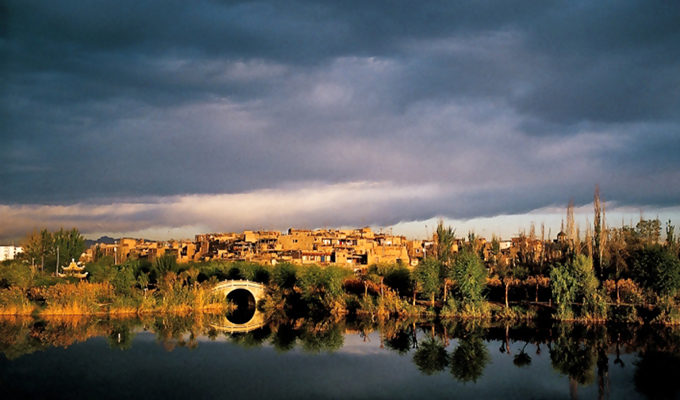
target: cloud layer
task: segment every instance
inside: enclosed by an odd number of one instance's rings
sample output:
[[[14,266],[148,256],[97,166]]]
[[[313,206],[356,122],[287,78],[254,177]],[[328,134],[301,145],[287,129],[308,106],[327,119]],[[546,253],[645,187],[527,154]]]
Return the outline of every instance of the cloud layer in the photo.
[[[218,220],[228,229],[286,223],[295,226],[308,224],[386,225],[441,215],[461,219],[523,213],[575,199],[578,205],[590,202],[594,185],[599,182],[606,198],[622,206],[673,207],[680,204],[680,70],[680,5],[670,2],[620,1],[589,2],[543,1],[429,2],[425,5],[402,1],[340,2],[168,1],[161,7],[150,1],[95,2],[8,0],[0,21],[0,195],[3,238],[31,224],[42,226],[41,208],[81,210],[82,219],[132,230],[153,226],[209,225]],[[202,206],[218,200],[235,209],[243,197],[262,208],[219,219],[208,212],[181,212],[196,220],[184,220],[163,207],[198,197]],[[297,206],[337,191],[354,201],[302,211]]]

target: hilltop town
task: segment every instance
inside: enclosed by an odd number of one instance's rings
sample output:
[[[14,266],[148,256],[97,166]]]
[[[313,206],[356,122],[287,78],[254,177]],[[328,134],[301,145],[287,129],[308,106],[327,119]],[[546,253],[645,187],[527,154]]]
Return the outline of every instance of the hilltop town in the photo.
[[[123,238],[112,244],[96,244],[88,248],[81,261],[87,262],[105,256],[113,257],[116,264],[123,263],[127,258],[146,259],[151,262],[164,255],[174,255],[179,263],[216,260],[233,261],[243,261],[271,265],[283,262],[301,265],[306,264],[328,265],[333,264],[348,266],[358,270],[369,265],[381,263],[395,263],[414,267],[435,250],[436,233],[428,240],[410,240],[403,236],[397,236],[387,233],[373,231],[368,226],[360,229],[325,229],[311,230],[289,229],[285,234],[278,231],[255,231],[247,230],[242,233],[209,233],[196,235],[194,240],[151,241],[142,239]],[[466,241],[474,241],[474,247],[486,261],[494,257],[498,263],[508,263],[520,253],[539,257],[555,243],[523,235],[507,240],[488,241],[484,238],[471,236]],[[451,247],[454,253],[466,243],[465,238],[457,238]]]

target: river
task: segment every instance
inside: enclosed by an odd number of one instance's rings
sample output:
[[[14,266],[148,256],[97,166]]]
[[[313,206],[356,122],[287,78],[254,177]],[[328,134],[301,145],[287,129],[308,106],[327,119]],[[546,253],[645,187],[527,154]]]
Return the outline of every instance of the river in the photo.
[[[605,399],[679,398],[678,378],[680,371],[680,330],[676,328],[553,324],[501,324],[427,321],[423,320],[388,321],[332,319],[310,320],[264,321],[250,331],[230,333],[236,327],[224,325],[222,316],[171,317],[149,316],[142,318],[0,319],[0,391],[3,399],[117,399],[132,398],[155,399],[448,399]]]

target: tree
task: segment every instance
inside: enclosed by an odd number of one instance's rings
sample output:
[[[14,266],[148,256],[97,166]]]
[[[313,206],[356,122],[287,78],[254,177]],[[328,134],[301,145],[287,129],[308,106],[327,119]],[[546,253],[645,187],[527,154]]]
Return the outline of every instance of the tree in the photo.
[[[463,250],[457,254],[452,271],[452,275],[457,283],[458,291],[462,302],[475,303],[482,302],[484,298],[482,293],[485,287],[486,282],[487,272],[479,255],[473,251]]]
[[[498,265],[500,254],[500,242],[496,234],[492,235],[491,248],[492,261],[491,262],[494,268]]]
[[[436,238],[435,249],[438,260],[443,263],[448,263],[452,256],[453,252],[453,246],[455,242],[455,230],[451,227],[444,227],[443,220],[439,219],[436,231]]]
[[[678,251],[679,244],[675,236],[674,231],[675,227],[671,223],[670,218],[666,226],[666,247],[673,253],[677,255]]]
[[[635,280],[644,287],[652,289],[658,294],[664,296],[670,296],[675,295],[680,288],[680,261],[676,255],[672,253],[666,248],[656,245],[637,250],[633,255],[632,269]]]
[[[554,297],[557,312],[556,315],[557,319],[571,319],[573,316],[573,312],[571,306],[575,298],[577,287],[577,283],[574,276],[570,271],[568,265],[557,263],[552,269],[550,275],[550,283],[553,299]]]
[[[427,295],[430,296],[432,308],[435,304],[435,297],[439,290],[440,284],[439,278],[440,272],[441,264],[438,260],[430,259],[426,259],[415,268],[413,273],[415,282],[419,290],[418,291]]]
[[[602,319],[606,318],[607,312],[607,307],[602,291],[598,288],[599,284],[594,272],[592,258],[582,255],[577,255],[573,261],[563,264],[558,264],[552,269],[550,277],[552,293],[556,303],[558,319],[571,319],[573,316],[572,304],[578,300],[582,302],[583,306],[581,311],[583,317]]]
[[[161,256],[156,258],[154,262],[152,270],[153,274],[154,281],[159,281],[166,273],[171,272],[175,273],[179,272],[179,267],[177,263],[177,259],[175,255],[167,253]]]
[[[620,229],[609,229],[608,234],[609,238],[606,243],[608,258],[608,267],[610,271],[610,275],[614,279],[616,287],[616,298],[617,304],[620,303],[620,298],[619,283],[623,275],[628,269],[627,259],[629,258],[628,247],[626,241],[626,230],[622,228]]]
[[[435,247],[437,259],[440,264],[440,281],[443,286],[444,295],[442,300],[447,301],[448,288],[450,281],[451,260],[453,256],[453,247],[455,243],[455,230],[451,227],[444,227],[442,218],[440,219],[437,226]]]
[[[604,265],[603,261],[606,242],[605,228],[605,217],[604,202],[600,202],[600,196],[599,185],[596,185],[594,197],[594,213],[595,217],[594,222],[593,254],[592,255],[595,261],[595,265],[597,266],[596,274],[601,279],[603,275]]]
[[[66,264],[71,260],[78,260],[85,250],[85,245],[84,238],[76,228],[72,228],[70,231],[66,231],[62,228],[53,234],[54,240],[54,246],[59,249],[60,260],[60,264]]]
[[[289,263],[279,263],[272,269],[272,282],[280,288],[284,290],[292,290],[295,285],[297,281],[298,268],[294,265]]]
[[[639,237],[645,246],[650,246],[658,244],[660,239],[661,233],[661,224],[659,219],[651,220],[646,220],[641,218],[635,228],[637,236]]]
[[[54,251],[54,240],[51,233],[47,229],[43,229],[39,233],[35,230],[25,238],[22,244],[23,247],[28,256],[35,260],[39,260],[42,269],[44,269],[45,259]]]
[[[503,283],[505,291],[505,305],[507,309],[509,307],[508,296],[510,286],[520,283],[520,279],[522,279],[526,277],[528,271],[524,266],[518,265],[514,261],[510,264],[497,267],[497,272]]]

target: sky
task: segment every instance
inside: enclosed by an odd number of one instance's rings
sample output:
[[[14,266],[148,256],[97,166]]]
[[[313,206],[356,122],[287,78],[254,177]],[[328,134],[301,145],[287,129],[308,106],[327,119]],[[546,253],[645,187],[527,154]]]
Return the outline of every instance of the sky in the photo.
[[[440,217],[464,235],[470,230],[508,237],[535,222],[548,224],[555,235],[571,198],[583,227],[592,217],[593,192],[597,183],[607,204],[608,221],[634,221],[644,217],[680,220],[680,2],[668,1],[599,1],[505,0],[408,2],[404,1],[149,1],[0,0],[0,242],[18,240],[34,229],[76,226],[89,239],[103,234],[161,239],[192,237],[197,233],[245,230],[369,226],[423,239]]]

